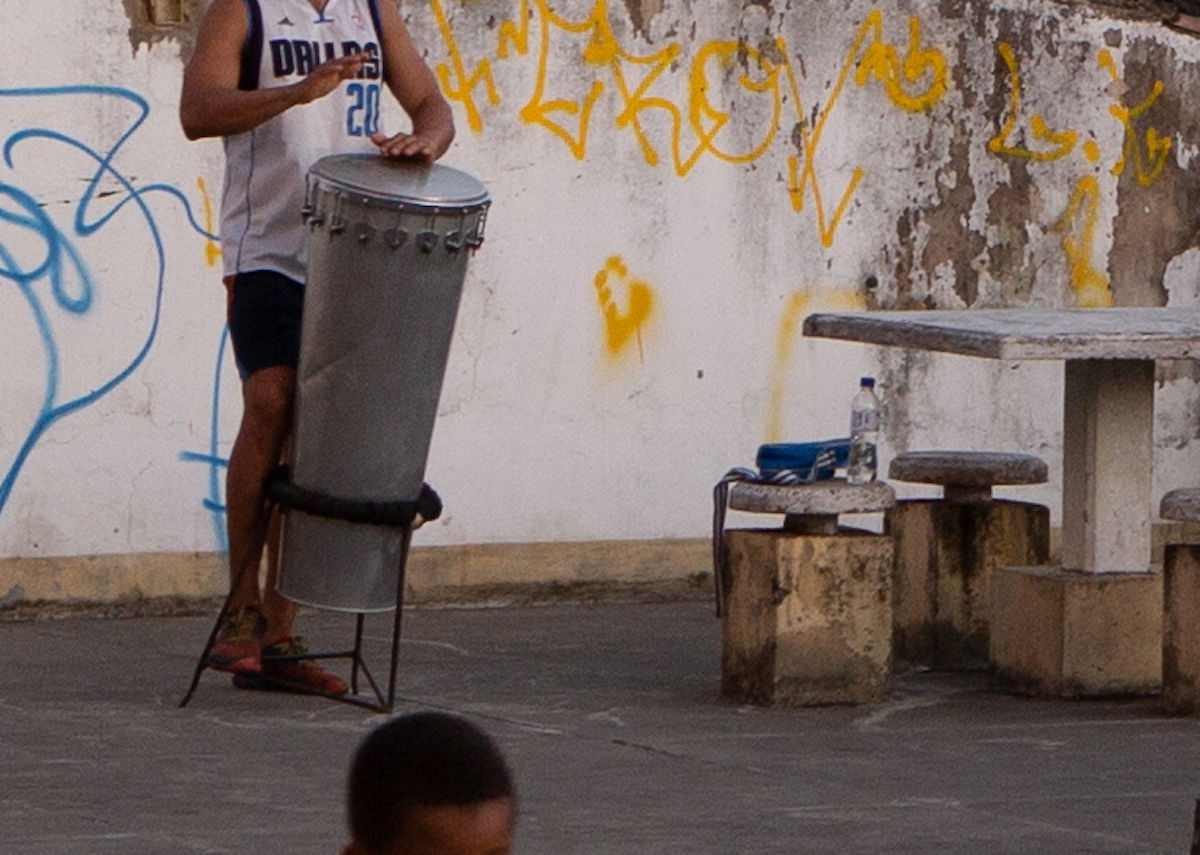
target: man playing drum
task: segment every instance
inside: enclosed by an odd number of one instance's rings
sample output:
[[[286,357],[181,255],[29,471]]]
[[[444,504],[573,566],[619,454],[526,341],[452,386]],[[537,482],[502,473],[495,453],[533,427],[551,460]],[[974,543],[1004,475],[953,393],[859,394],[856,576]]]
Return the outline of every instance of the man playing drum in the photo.
[[[228,612],[206,664],[240,675],[259,673],[320,692],[345,693],[345,681],[305,660],[263,660],[263,654],[293,656],[303,652],[292,632],[295,606],[276,592],[279,525],[264,497],[264,480],[280,460],[291,429],[306,265],[306,230],[301,218],[307,169],[323,155],[364,151],[431,162],[444,154],[454,135],[452,112],[404,26],[394,0],[213,0],[200,26],[195,52],[185,71],[179,116],[188,139],[223,136],[226,160],[220,227],[231,339],[242,383],[244,410],[227,470],[226,498],[231,596]],[[412,132],[388,136],[379,129],[381,83],[390,90],[412,121]],[[266,585],[260,593],[258,570],[265,545],[269,556]],[[255,684],[244,677],[234,684]]]

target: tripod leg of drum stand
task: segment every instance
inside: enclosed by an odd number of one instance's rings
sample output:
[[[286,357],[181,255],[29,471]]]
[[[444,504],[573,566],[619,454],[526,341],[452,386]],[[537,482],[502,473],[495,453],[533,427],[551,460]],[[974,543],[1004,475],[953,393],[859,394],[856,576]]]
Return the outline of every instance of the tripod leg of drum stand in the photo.
[[[401,633],[406,567],[412,536],[412,526],[404,526],[402,537],[395,607],[390,668],[386,711],[391,712],[394,707],[398,666],[399,649]]]
[[[364,627],[365,614],[360,612],[357,616],[356,623],[355,641],[352,661],[351,684],[351,694],[358,695],[358,677],[360,668],[363,662],[362,653],[362,643]]]
[[[207,660],[222,625],[228,615],[235,591],[238,590],[238,583],[248,568],[243,566],[235,580],[231,583],[230,590],[225,599],[215,621],[206,643],[199,657],[190,686],[177,707],[182,708],[187,705],[198,687],[203,671],[208,667]]]

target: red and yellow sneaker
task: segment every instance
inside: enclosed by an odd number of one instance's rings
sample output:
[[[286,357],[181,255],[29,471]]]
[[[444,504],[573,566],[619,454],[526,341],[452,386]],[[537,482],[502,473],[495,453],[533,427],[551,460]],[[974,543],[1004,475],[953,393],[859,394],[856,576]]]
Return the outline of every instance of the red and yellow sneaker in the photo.
[[[237,673],[255,673],[262,668],[262,641],[266,627],[266,621],[257,605],[248,604],[227,615],[215,642],[206,659],[206,664],[215,669]]]
[[[263,648],[262,668],[260,674],[244,673],[235,674],[233,683],[236,688],[317,693],[338,696],[346,694],[349,687],[338,675],[318,667],[314,660],[290,657],[301,657],[308,652],[300,637],[295,636],[280,640]],[[278,659],[271,657],[289,657]]]

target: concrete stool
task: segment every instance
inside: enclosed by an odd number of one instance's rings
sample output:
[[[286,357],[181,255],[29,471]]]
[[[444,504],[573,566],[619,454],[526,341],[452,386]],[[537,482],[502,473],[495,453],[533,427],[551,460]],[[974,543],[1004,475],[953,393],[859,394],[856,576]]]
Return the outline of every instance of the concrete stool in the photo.
[[[1163,659],[1162,703],[1168,711],[1193,714],[1200,713],[1200,543],[1168,543],[1165,548],[1163,575],[1164,592]],[[1200,522],[1200,488],[1172,490],[1163,497],[1160,507],[1160,516],[1171,521]]]
[[[895,480],[943,485],[942,500],[901,500],[886,515],[886,531],[895,538],[894,643],[897,660],[943,669],[985,668],[989,663],[992,573],[997,566],[1047,564],[1049,551],[1049,510],[1043,505],[992,499],[992,486],[1039,484],[1047,481],[1047,463],[1032,455],[990,452],[933,451],[902,453],[892,460],[888,477]]]
[[[733,529],[725,533],[728,561],[728,587],[722,619],[722,695],[742,703],[794,705],[871,702],[885,698],[891,663],[891,600],[893,552],[891,537],[837,526],[838,513],[881,512],[894,504],[894,491],[884,483],[850,486],[841,480],[784,486],[741,481],[731,486],[729,504],[734,510],[785,515],[782,529]]]

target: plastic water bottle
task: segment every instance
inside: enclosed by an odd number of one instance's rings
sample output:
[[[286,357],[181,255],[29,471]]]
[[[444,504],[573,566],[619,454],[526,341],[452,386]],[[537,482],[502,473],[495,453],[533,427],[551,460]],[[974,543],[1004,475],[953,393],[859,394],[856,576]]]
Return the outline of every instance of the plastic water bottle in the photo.
[[[874,392],[875,380],[871,377],[862,377],[859,390],[852,399],[851,425],[850,434],[851,442],[847,466],[847,483],[860,485],[870,483],[876,479],[877,467],[876,449],[880,425],[880,403]]]

